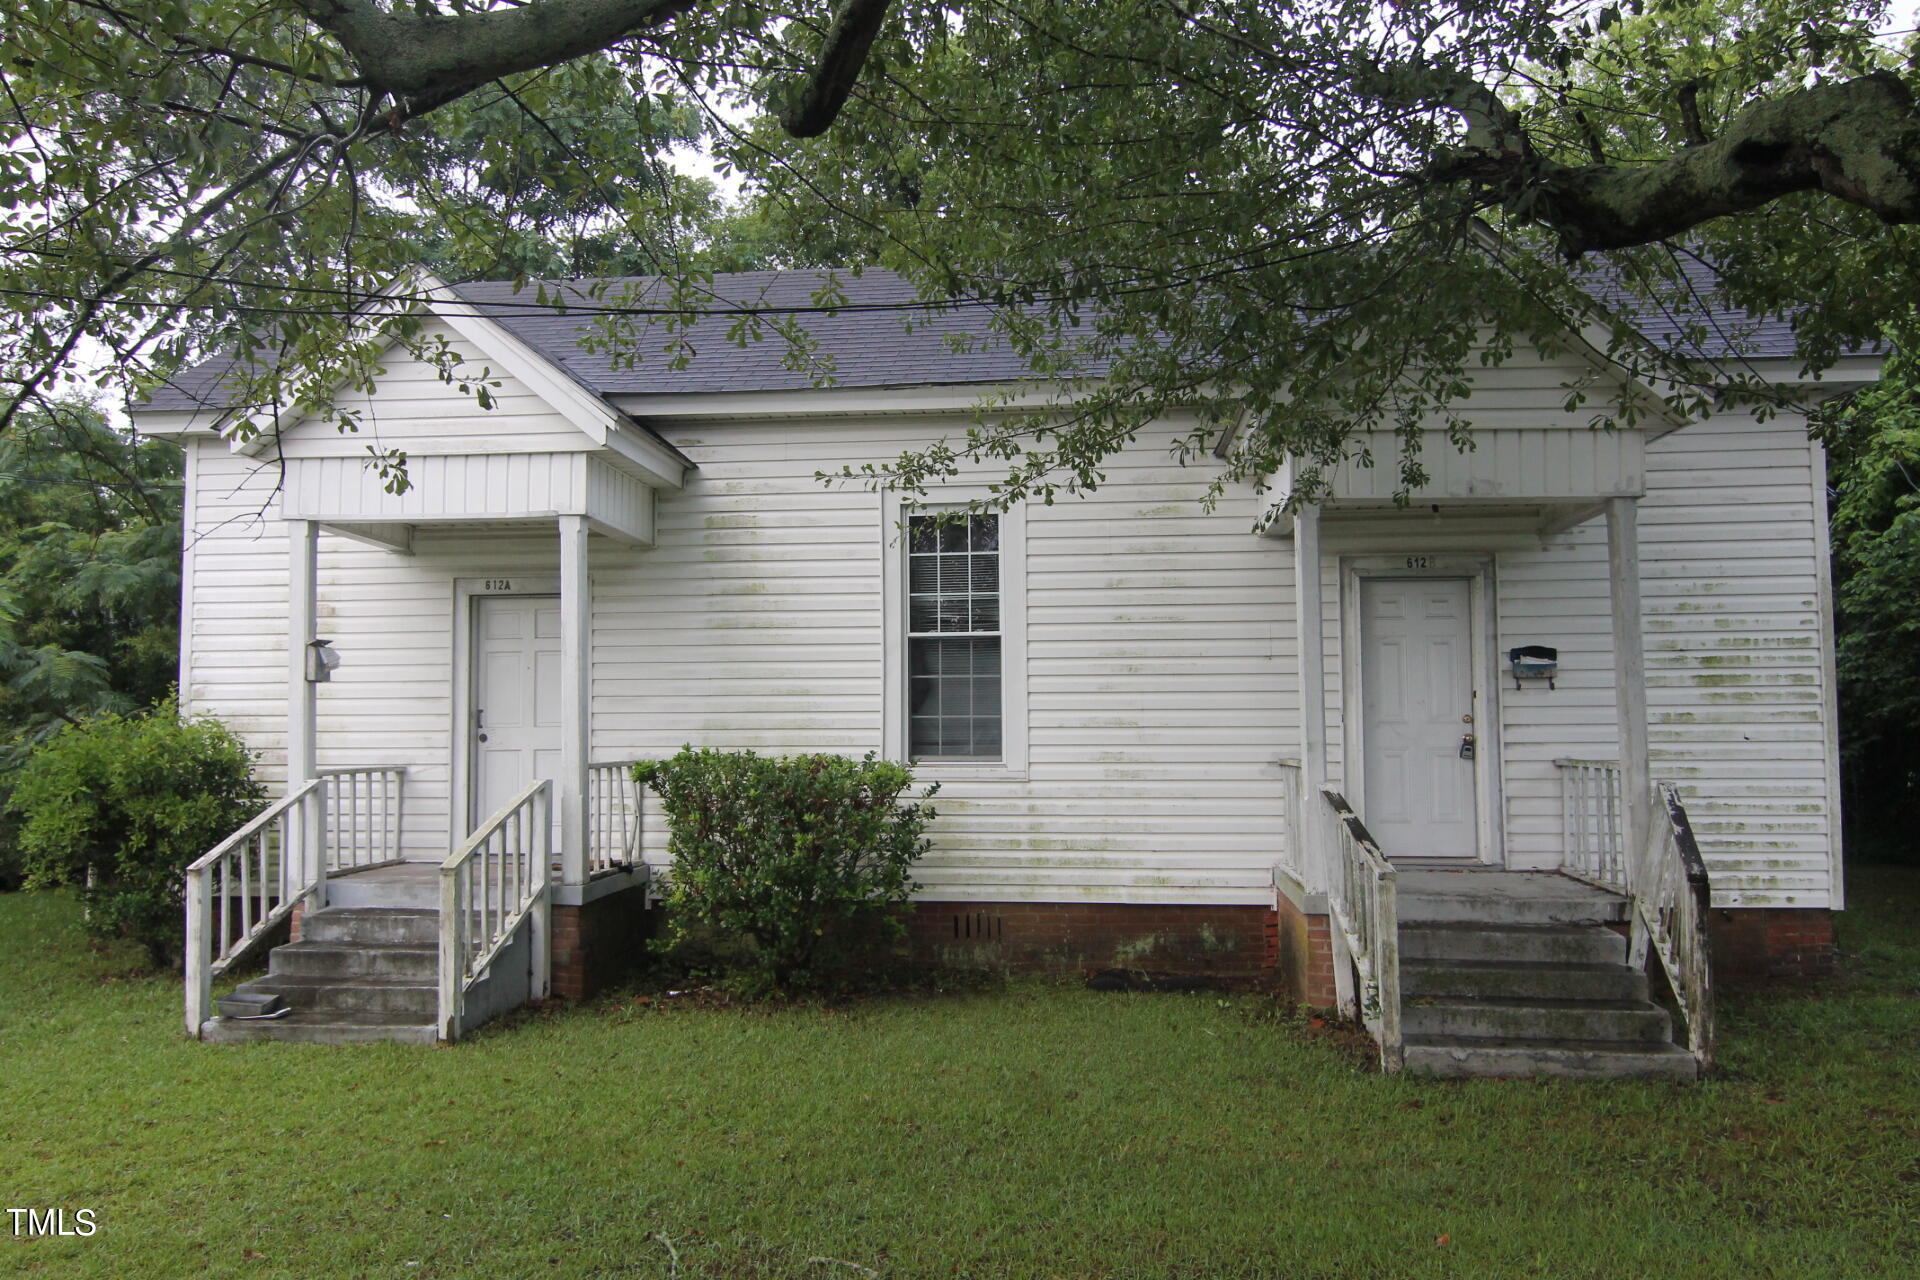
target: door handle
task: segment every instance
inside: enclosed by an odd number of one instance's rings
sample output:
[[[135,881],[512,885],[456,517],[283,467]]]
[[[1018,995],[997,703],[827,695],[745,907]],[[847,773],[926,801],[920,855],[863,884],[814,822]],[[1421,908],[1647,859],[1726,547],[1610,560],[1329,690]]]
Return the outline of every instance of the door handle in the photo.
[[[1468,733],[1463,736],[1459,748],[1458,754],[1460,759],[1470,761],[1475,759],[1476,745],[1475,735]]]
[[[488,736],[485,732],[481,732],[477,736],[479,743],[485,743],[488,741]]]

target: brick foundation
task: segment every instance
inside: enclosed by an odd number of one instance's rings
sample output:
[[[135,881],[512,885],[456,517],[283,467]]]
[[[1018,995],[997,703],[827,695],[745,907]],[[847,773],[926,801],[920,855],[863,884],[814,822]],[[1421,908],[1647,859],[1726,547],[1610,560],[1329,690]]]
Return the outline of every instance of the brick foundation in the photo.
[[[1336,1003],[1334,968],[1329,917],[1325,914],[1307,915],[1282,894],[1277,896],[1277,910],[1271,914],[1276,943],[1275,952],[1276,982],[1281,991],[1299,1002],[1315,1008],[1328,1008]]]
[[[554,905],[551,909],[551,994],[559,998],[584,999],[606,989],[635,970],[645,959],[647,942],[655,933],[657,909],[647,909],[645,887],[638,885],[579,906]]]
[[[915,960],[966,968],[988,968],[1026,972],[1078,972],[1122,968],[1211,976],[1260,983],[1272,979],[1276,943],[1272,911],[1263,906],[997,902],[917,902],[909,915],[909,947]]]
[[[1825,976],[1834,972],[1837,960],[1833,934],[1833,913],[1823,908],[1716,908],[1708,913],[1707,924],[1715,980],[1737,982],[1784,978]]]

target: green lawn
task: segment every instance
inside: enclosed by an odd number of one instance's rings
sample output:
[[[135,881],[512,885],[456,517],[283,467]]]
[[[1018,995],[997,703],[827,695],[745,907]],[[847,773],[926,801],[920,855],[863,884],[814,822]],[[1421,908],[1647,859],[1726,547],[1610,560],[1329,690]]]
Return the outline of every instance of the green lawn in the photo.
[[[1263,1017],[1257,999],[1186,995],[1104,995],[1045,984],[828,1011],[663,1011],[613,1000],[542,1016],[451,1049],[200,1046],[181,1037],[174,982],[110,977],[130,959],[89,953],[64,896],[0,894],[0,1207],[93,1208],[100,1228],[92,1238],[12,1238],[0,1217],[0,1274],[72,1277],[861,1277],[1658,1277],[1913,1277],[1920,1259],[1920,874],[1862,869],[1844,929],[1851,977],[1724,1001],[1724,1073],[1699,1087],[1427,1082],[1373,1075],[1300,1024]]]

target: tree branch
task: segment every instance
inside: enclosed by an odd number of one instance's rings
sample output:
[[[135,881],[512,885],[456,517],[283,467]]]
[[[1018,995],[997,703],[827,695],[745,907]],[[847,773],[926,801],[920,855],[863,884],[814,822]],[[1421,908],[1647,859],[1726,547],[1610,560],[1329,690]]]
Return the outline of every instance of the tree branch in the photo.
[[[891,0],[846,0],[829,28],[815,68],[804,81],[792,87],[779,115],[782,126],[792,136],[800,139],[820,135],[832,124],[851,92],[889,8]]]
[[[1356,79],[1356,86],[1376,97],[1455,109],[1469,120],[1468,144],[1439,159],[1423,176],[1430,181],[1479,184],[1494,188],[1519,215],[1555,231],[1567,256],[1658,242],[1717,218],[1752,211],[1791,194],[1814,190],[1869,210],[1891,225],[1920,223],[1920,119],[1911,93],[1895,73],[1878,71],[1849,80],[1817,84],[1751,105],[1727,123],[1719,137],[1682,148],[1659,160],[1634,164],[1566,165],[1540,157],[1505,107],[1491,106],[1491,90],[1454,84],[1424,87],[1414,95],[1405,81],[1383,74],[1376,89]]]
[[[503,76],[552,65],[596,52],[626,37],[659,27],[694,7],[700,0],[536,0],[523,6],[454,15],[423,16],[382,10],[369,0],[290,0],[314,24],[334,37],[360,69],[365,86],[401,100],[410,115],[419,115]]]
[[[1877,72],[1850,80],[1812,86],[1752,105],[1729,122],[1718,139],[1690,146],[1654,163],[1543,169],[1535,218],[1556,231],[1568,255],[1656,242],[1684,232],[1709,220],[1754,210],[1793,193],[1816,190],[1871,211],[1889,224],[1920,223],[1920,127],[1911,93],[1893,73]]]

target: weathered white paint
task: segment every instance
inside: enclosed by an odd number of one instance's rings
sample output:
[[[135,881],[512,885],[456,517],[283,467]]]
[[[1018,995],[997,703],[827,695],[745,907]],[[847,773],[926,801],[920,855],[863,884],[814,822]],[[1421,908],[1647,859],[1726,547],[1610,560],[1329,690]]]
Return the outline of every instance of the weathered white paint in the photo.
[[[1313,843],[1290,863],[1311,885],[1326,886],[1330,881],[1333,868],[1332,832],[1320,797],[1329,781],[1329,735],[1326,698],[1313,692],[1325,689],[1326,671],[1325,618],[1320,530],[1321,509],[1317,506],[1302,506],[1292,518],[1293,547],[1292,582],[1295,610],[1296,672],[1299,680],[1301,813],[1292,826]]]
[[[1645,484],[1644,435],[1637,429],[1599,430],[1579,425],[1501,427],[1490,424],[1487,430],[1475,430],[1475,449],[1462,454],[1438,431],[1423,431],[1421,459],[1430,481],[1410,493],[1415,502],[1468,500],[1498,502],[1588,499],[1642,493]],[[1399,440],[1390,432],[1362,433],[1354,442],[1356,454],[1365,449],[1373,465],[1350,460],[1330,475],[1330,504],[1392,501],[1401,484],[1398,465]],[[1527,412],[1489,406],[1474,413],[1500,423],[1511,412]],[[1529,386],[1526,398],[1539,393]],[[1539,417],[1537,401],[1531,413]]]
[[[390,494],[370,476],[364,457],[295,458],[287,461],[281,511],[290,518],[321,521],[350,536],[410,548],[410,538],[398,531],[430,523],[550,519],[558,515],[585,516],[605,531],[637,545],[652,541],[654,492],[639,479],[621,472],[605,461],[580,452],[444,454],[409,458],[407,466],[408,489]]]
[[[1611,629],[1614,652],[1614,687],[1620,745],[1622,806],[1628,850],[1645,849],[1651,832],[1650,807],[1652,780],[1649,763],[1647,705],[1640,577],[1641,571],[1636,500],[1625,496],[1609,499],[1606,510]]]
[[[1481,851],[1477,814],[1474,760],[1461,756],[1461,744],[1472,731],[1474,700],[1471,579],[1460,577],[1375,577],[1358,583],[1361,755],[1369,830],[1382,848],[1402,857],[1479,859]]]
[[[591,696],[592,595],[588,567],[588,531],[583,517],[560,516],[558,532],[561,588],[560,705],[560,767],[556,790],[560,810],[562,882],[571,886],[586,883],[588,859],[586,848]]]
[[[1342,557],[1454,553],[1493,558],[1493,648],[1544,642],[1562,650],[1557,690],[1490,679],[1481,736],[1500,735],[1492,811],[1513,867],[1555,865],[1562,839],[1554,758],[1617,755],[1610,597],[1601,521],[1541,538],[1537,510],[1483,502],[1470,511],[1377,511],[1323,525],[1324,554],[1295,560],[1296,545],[1248,534],[1266,500],[1238,489],[1210,516],[1196,506],[1209,474],[1170,462],[1171,426],[1123,452],[1098,494],[1025,512],[1026,768],[944,769],[934,849],[919,872],[931,898],[1260,903],[1271,899],[1271,865],[1286,858],[1284,759],[1306,749],[1302,669],[1321,650],[1324,715],[1342,716]],[[583,510],[592,591],[590,673],[592,758],[656,757],[687,742],[774,751],[887,749],[890,520],[881,495],[820,486],[814,474],[930,443],[952,423],[869,409],[863,417],[662,421],[657,428],[700,467],[646,519],[653,550],[618,544]],[[1649,443],[1640,523],[1652,771],[1681,785],[1724,904],[1825,905],[1832,891],[1831,679],[1822,657],[1813,457],[1793,424],[1727,417]],[[407,557],[323,531],[318,541],[318,624],[346,661],[317,699],[319,764],[408,766],[408,856],[438,860],[463,835],[466,600],[486,582],[556,581],[559,512],[527,504],[467,520],[421,521]],[[265,755],[264,773],[283,779],[288,725],[289,549],[274,486],[278,473],[204,438],[194,448],[183,695],[190,709],[222,715]],[[1322,725],[1322,779],[1339,783],[1347,754]],[[664,825],[648,820],[645,857],[664,858]],[[332,456],[370,490],[378,485],[343,451]],[[591,466],[633,479],[608,459],[574,450]]]

